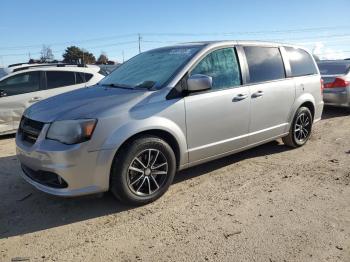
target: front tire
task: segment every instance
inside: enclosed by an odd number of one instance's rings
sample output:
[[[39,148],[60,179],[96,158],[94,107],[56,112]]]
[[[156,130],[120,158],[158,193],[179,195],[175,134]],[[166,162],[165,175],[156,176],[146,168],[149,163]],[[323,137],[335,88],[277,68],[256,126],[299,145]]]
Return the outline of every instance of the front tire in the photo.
[[[110,187],[111,192],[120,200],[126,204],[135,205],[143,205],[154,201],[163,195],[172,183],[176,170],[176,160],[175,155],[171,147],[163,140],[157,137],[151,136],[144,136],[132,141],[124,146],[117,154],[114,159],[111,172]]]
[[[310,111],[307,107],[300,107],[297,111],[295,115],[288,135],[287,136],[282,138],[283,141],[285,145],[296,148],[296,147],[300,147],[304,145],[309,139],[311,134],[313,121],[313,117]]]

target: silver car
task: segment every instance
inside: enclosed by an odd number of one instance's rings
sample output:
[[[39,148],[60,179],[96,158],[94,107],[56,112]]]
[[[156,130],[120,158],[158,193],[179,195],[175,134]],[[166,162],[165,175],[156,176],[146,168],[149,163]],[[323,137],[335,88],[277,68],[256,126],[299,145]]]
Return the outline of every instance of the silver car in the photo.
[[[323,95],[325,104],[328,105],[346,107],[350,108],[350,60],[329,60],[327,61],[319,61],[318,65],[322,78],[324,82],[324,88]]]
[[[304,146],[310,136],[313,123],[320,120],[323,108],[320,73],[312,56],[302,48],[280,44],[248,41],[222,41],[190,43],[155,49],[139,54],[122,65],[101,81],[98,85],[49,98],[34,105],[25,111],[16,139],[18,157],[22,166],[24,179],[42,191],[59,196],[74,196],[102,192],[110,190],[121,201],[136,205],[149,203],[164,194],[172,182],[177,171],[253,147],[282,137],[285,144],[294,147]]]

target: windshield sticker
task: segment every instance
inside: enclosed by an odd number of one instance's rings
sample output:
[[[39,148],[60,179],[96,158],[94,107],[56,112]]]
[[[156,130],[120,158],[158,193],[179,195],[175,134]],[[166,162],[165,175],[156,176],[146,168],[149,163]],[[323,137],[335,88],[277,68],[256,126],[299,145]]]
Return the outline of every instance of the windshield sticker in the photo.
[[[193,51],[196,49],[190,48],[176,48],[178,49],[173,49],[169,50],[169,54],[172,55],[180,55],[189,56],[193,54]]]

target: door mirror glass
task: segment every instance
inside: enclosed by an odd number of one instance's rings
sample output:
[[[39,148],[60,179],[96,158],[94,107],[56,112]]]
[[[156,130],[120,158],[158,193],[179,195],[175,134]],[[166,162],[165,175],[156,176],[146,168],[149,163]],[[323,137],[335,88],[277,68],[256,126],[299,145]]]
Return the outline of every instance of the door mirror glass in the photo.
[[[206,75],[200,74],[195,74],[191,76],[190,76],[187,81],[188,91],[191,92],[202,91],[207,90],[212,88],[212,77]]]

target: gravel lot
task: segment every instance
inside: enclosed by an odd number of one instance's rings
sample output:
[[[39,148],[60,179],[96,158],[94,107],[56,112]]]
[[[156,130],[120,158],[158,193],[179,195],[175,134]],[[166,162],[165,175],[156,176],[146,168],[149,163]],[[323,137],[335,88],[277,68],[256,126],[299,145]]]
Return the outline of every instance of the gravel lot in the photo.
[[[326,108],[323,119],[315,126],[312,138],[305,147],[291,150],[278,141],[190,169],[178,174],[172,187],[159,201],[143,207],[131,208],[120,204],[109,194],[68,199],[58,198],[41,193],[21,179],[19,165],[16,159],[13,136],[0,139],[0,261],[23,259],[29,261],[230,261],[350,261],[350,114],[344,109]]]

